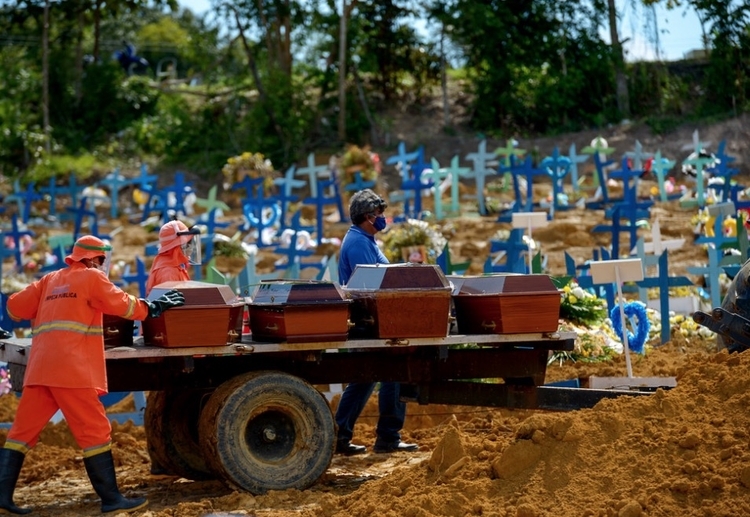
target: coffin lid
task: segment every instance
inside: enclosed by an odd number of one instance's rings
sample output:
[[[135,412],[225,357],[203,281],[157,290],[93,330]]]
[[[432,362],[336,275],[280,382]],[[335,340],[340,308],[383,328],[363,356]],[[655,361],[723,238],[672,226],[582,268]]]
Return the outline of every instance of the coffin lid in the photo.
[[[437,289],[441,290],[450,289],[450,285],[442,271],[437,265],[408,263],[409,264],[391,264],[357,265],[344,289],[351,290],[366,291],[388,289],[418,289],[422,290]]]
[[[536,274],[504,273],[480,276],[452,276],[448,277],[453,285],[453,296],[474,295],[515,294],[550,293],[559,293],[549,275]]]
[[[219,306],[228,305],[234,305],[245,302],[235,294],[230,286],[214,284],[196,281],[170,281],[159,284],[152,289],[147,298],[150,301],[157,299],[170,290],[176,289],[185,295],[185,306],[208,306],[215,305]]]
[[[335,302],[340,303],[349,303],[339,285],[329,281],[307,280],[265,280],[257,285],[251,297],[253,302],[248,305],[281,304],[314,304]]]

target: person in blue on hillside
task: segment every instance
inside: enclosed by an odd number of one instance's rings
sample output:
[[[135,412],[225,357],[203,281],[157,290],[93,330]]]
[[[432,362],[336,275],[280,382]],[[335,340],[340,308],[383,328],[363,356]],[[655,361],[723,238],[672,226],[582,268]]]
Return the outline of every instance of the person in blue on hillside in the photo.
[[[388,204],[370,189],[365,189],[354,194],[350,201],[349,213],[352,223],[344,238],[341,246],[338,272],[341,285],[346,285],[357,265],[364,264],[388,264],[389,262],[377,245],[375,235],[386,228],[386,220],[383,214]],[[389,453],[402,451],[411,452],[418,450],[418,445],[401,442],[400,432],[404,424],[406,413],[406,404],[400,400],[400,384],[393,382],[381,382],[378,394],[379,416],[376,431],[377,436],[373,449],[375,453]],[[351,383],[346,386],[338,406],[335,417],[338,429],[336,452],[345,455],[363,454],[367,451],[365,446],[351,443],[355,423],[365,406],[375,387],[375,383]]]

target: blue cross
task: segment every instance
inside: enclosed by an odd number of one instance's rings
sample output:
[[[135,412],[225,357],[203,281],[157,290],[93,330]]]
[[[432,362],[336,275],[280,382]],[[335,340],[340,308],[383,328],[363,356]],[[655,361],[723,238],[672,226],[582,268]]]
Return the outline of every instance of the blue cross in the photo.
[[[269,198],[274,199],[280,203],[280,231],[286,229],[286,216],[289,202],[297,201],[299,197],[293,194],[293,189],[302,187],[307,183],[303,180],[294,179],[296,169],[296,165],[292,165],[287,170],[283,177],[273,179],[274,184],[280,188],[278,194]]]
[[[708,246],[707,250],[709,261],[709,265],[701,267],[687,267],[688,273],[704,276],[707,280],[707,286],[709,290],[712,307],[721,307],[721,291],[719,281],[719,277],[722,272],[721,255],[722,251],[712,246]]]
[[[591,231],[595,233],[611,232],[611,253],[612,259],[618,259],[619,255],[619,247],[620,233],[625,232],[629,233],[630,238],[628,250],[632,249],[635,245],[637,241],[637,232],[638,228],[636,224],[632,222],[627,225],[621,225],[621,206],[616,204],[612,211],[612,225],[596,225]]]
[[[90,198],[85,196],[80,199],[80,202],[78,208],[69,207],[65,209],[70,213],[73,213],[75,217],[74,229],[73,236],[75,241],[79,237],[80,237],[83,224],[83,219],[88,216],[89,220],[89,234],[93,235],[99,238],[109,240],[110,238],[108,234],[99,234],[98,217],[95,209],[88,209],[87,205]]]
[[[487,162],[495,159],[495,154],[486,151],[486,146],[487,142],[483,139],[479,144],[477,152],[473,152],[466,155],[465,159],[472,162],[473,166],[472,170],[476,185],[476,191],[479,213],[482,215],[487,215],[484,191],[487,176],[496,176],[496,171],[488,166]]]
[[[738,169],[729,168],[729,164],[736,159],[725,154],[725,148],[726,142],[722,140],[715,156],[717,160],[715,164],[710,170],[711,176],[722,178],[723,180],[723,185],[713,188],[720,191],[721,200],[726,201],[732,198],[732,185],[731,178],[739,173]]]
[[[35,190],[35,183],[31,182],[27,184],[24,190],[20,190],[19,180],[14,180],[14,192],[5,198],[6,202],[12,201],[16,202],[24,224],[28,223],[33,202],[42,199],[41,195]]]
[[[417,151],[416,156],[413,163],[402,170],[402,181],[401,188],[403,192],[404,213],[418,219],[422,211],[422,191],[433,188],[434,183],[428,179],[424,171],[429,170],[430,166],[424,159],[424,147],[420,146]],[[410,200],[414,198],[414,208],[412,213],[410,207]]]
[[[547,175],[546,171],[533,166],[532,157],[528,154],[520,165],[516,165],[515,159],[511,157],[511,162],[510,171],[513,177],[513,188],[516,199],[514,212],[532,212],[534,207],[533,194],[533,178],[536,176]],[[519,177],[524,177],[526,181],[526,194],[524,201],[521,195]],[[501,167],[502,171],[508,170]]]
[[[116,219],[118,216],[119,192],[122,188],[133,183],[133,181],[120,174],[119,167],[103,178],[98,184],[108,188],[110,191],[110,215],[112,219]]]
[[[140,166],[140,175],[133,179],[133,183],[137,184],[139,189],[145,192],[149,192],[158,180],[158,175],[148,175],[148,167],[145,163]]]
[[[14,243],[14,249],[12,254],[15,258],[17,267],[22,270],[23,262],[21,252],[21,237],[26,236],[34,237],[36,235],[32,231],[25,229],[23,230],[19,229],[18,216],[14,213],[11,217],[11,232],[4,232],[3,237],[3,248],[5,247],[4,242],[5,237],[10,237]]]
[[[127,264],[121,278],[126,283],[137,283],[139,291],[139,295],[142,299],[146,297],[146,286],[149,274],[146,270],[144,261],[138,256],[136,256],[136,272],[131,274],[130,264]]]
[[[299,265],[301,257],[309,256],[313,255],[315,251],[310,249],[306,250],[296,248],[298,232],[303,231],[298,227],[292,226],[293,233],[290,242],[288,246],[277,246],[274,252],[288,257],[286,263],[276,265],[276,269],[286,269],[294,267],[295,265]]]
[[[658,257],[658,276],[645,278],[635,283],[640,287],[638,288],[658,288],[659,292],[661,319],[661,340],[662,344],[667,343],[671,337],[670,332],[671,328],[669,320],[669,287],[691,286],[694,285],[690,279],[684,276],[674,277],[668,276],[668,253],[666,250]]]
[[[203,214],[199,219],[200,222],[206,225],[207,229],[206,235],[201,237],[201,244],[205,244],[205,251],[203,252],[201,261],[206,262],[210,261],[213,255],[213,239],[217,228],[227,228],[232,223],[226,222],[218,222],[216,219],[217,208],[213,208],[208,212]]]
[[[58,194],[58,189],[55,177],[51,177],[48,183],[48,186],[40,189],[40,192],[44,195],[49,197],[49,215],[54,217],[58,216],[57,215],[56,203]]]
[[[660,196],[660,200],[663,202],[668,202],[668,196],[664,185],[666,173],[674,167],[675,163],[676,162],[662,157],[660,149],[658,150],[652,162],[652,172],[656,175],[657,179]]]
[[[327,173],[329,170],[327,165],[315,166],[315,157],[314,153],[310,153],[307,158],[307,167],[298,168],[296,172],[297,176],[307,175],[310,191],[310,198],[318,198],[318,184],[320,173]]]
[[[388,165],[395,165],[400,163],[402,167],[402,177],[405,179],[409,177],[404,177],[403,170],[407,168],[410,162],[416,159],[418,155],[418,151],[409,153],[406,152],[405,144],[402,140],[398,146],[398,153],[387,158],[385,163]]]
[[[593,208],[600,208],[598,207],[609,205],[612,200],[610,200],[607,188],[607,177],[605,168],[615,163],[614,160],[607,160],[602,162],[598,152],[593,154],[597,180],[602,197],[601,201],[588,202],[586,207]]]
[[[353,172],[353,177],[354,181],[346,185],[345,190],[355,192],[369,188],[373,188],[377,183],[374,181],[367,181],[363,180],[361,171]]]
[[[72,207],[77,207],[79,204],[79,194],[87,187],[78,184],[75,174],[71,174],[69,178],[68,186],[59,188],[60,192],[69,195],[71,199],[70,207],[66,207],[66,209],[60,217],[62,219],[66,219],[70,217],[70,213],[75,213],[68,210]]]
[[[528,246],[523,239],[524,231],[520,228],[515,228],[510,231],[510,235],[507,241],[490,240],[490,254],[484,266],[484,273],[503,272],[526,273],[526,265],[523,259],[522,251],[528,251]],[[493,260],[493,253],[503,253],[498,258],[506,257],[505,263],[501,265],[497,265],[495,260]]]
[[[316,229],[318,242],[321,242],[324,237],[323,231],[324,227],[324,218],[323,207],[327,205],[335,204],[340,211],[342,205],[340,196],[337,190],[337,183],[335,179],[331,179],[324,181],[318,180],[316,189],[317,197],[310,197],[303,200],[304,204],[315,205],[316,213]],[[325,190],[330,187],[334,188],[334,195],[329,197],[325,196]],[[342,214],[341,210],[339,213]]]
[[[576,147],[574,142],[569,148],[569,152],[567,157],[570,161],[570,165],[571,183],[574,191],[578,192],[580,188],[579,183],[579,177],[578,164],[586,162],[590,156],[585,154],[579,156],[576,152]]]
[[[279,221],[283,218],[279,204],[272,200],[264,201],[260,206],[250,203],[243,204],[243,215],[247,223],[241,228],[246,231],[254,227],[258,233],[256,244],[259,247],[265,247],[273,244],[267,243],[263,240],[263,231],[267,228],[273,227]],[[264,213],[267,208],[272,211],[271,216],[265,219]]]
[[[570,171],[571,163],[570,159],[560,155],[558,147],[555,147],[551,156],[544,158],[539,166],[546,170],[547,174],[551,177],[553,189],[553,200],[551,207],[550,215],[554,216],[554,210],[566,210],[573,207],[569,205],[561,205],[559,200],[560,194],[564,193],[563,181]]]

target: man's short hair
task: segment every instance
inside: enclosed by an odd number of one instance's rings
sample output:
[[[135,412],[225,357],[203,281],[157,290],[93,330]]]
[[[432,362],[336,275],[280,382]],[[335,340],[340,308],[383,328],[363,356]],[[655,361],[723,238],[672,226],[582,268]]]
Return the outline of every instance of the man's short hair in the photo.
[[[353,224],[358,225],[364,221],[369,214],[376,214],[384,211],[387,207],[387,203],[379,196],[369,189],[364,189],[354,194],[350,201],[349,210],[349,214]]]

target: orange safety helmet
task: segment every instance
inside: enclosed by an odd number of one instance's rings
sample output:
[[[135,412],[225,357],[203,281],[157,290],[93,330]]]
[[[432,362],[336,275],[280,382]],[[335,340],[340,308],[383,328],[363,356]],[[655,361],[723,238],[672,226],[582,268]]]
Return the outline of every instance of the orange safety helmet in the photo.
[[[79,238],[74,244],[72,253],[64,259],[66,264],[70,265],[85,259],[94,259],[101,256],[108,258],[111,254],[112,247],[97,237],[90,235],[86,235]]]
[[[162,226],[159,232],[159,253],[165,252],[172,249],[185,244],[195,237],[200,231],[196,228],[189,229],[185,224],[178,220],[174,220],[168,222]]]

